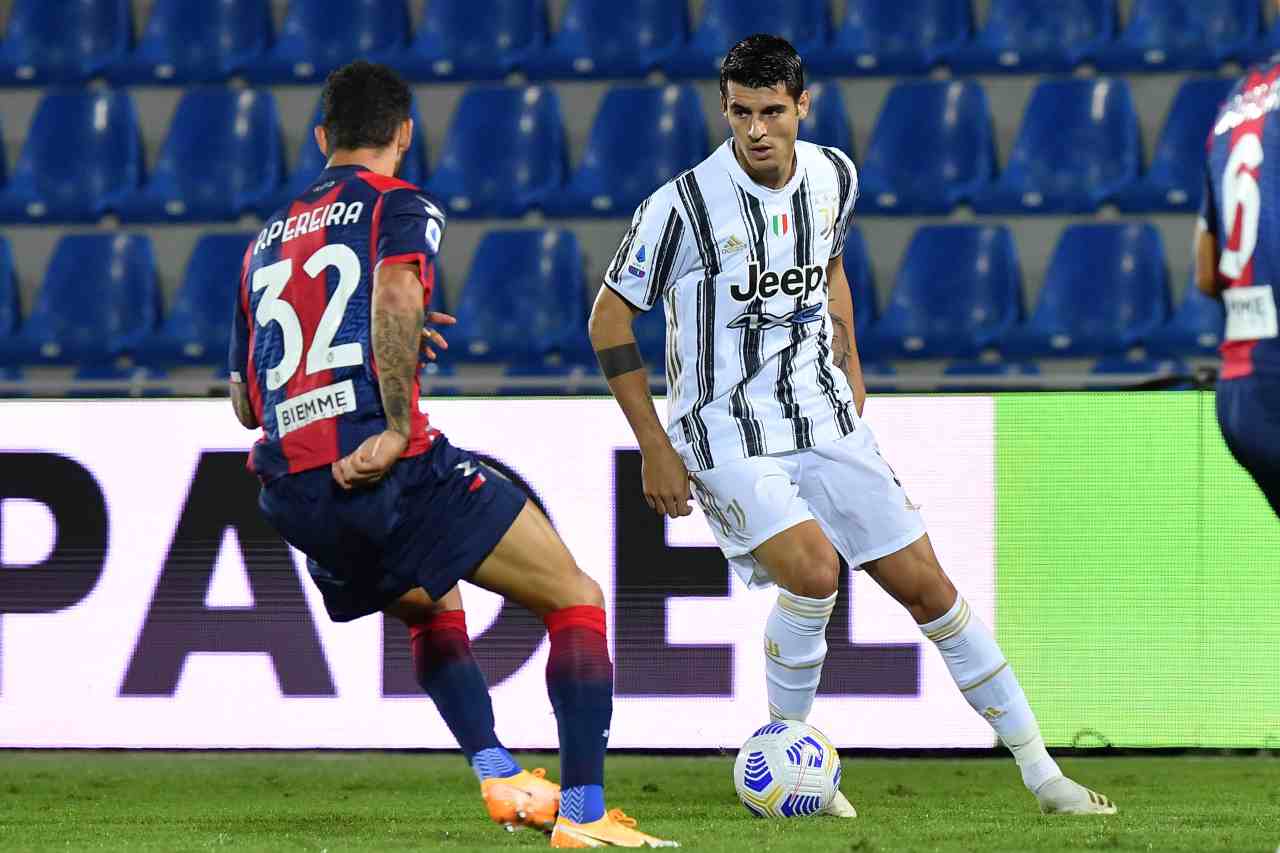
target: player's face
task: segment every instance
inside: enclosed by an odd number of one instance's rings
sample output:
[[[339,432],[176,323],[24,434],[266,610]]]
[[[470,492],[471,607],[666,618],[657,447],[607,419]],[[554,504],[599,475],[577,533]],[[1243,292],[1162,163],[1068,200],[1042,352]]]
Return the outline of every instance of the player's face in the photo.
[[[737,148],[750,174],[766,180],[789,174],[800,121],[808,115],[810,96],[805,90],[798,99],[793,98],[781,83],[769,88],[752,88],[730,81],[726,85],[726,94],[722,101],[722,108],[733,132]]]

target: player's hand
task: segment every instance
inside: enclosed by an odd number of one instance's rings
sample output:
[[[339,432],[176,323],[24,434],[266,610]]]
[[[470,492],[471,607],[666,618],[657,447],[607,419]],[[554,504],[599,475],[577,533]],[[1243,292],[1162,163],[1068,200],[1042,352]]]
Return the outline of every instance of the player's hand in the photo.
[[[673,518],[690,515],[692,511],[690,504],[690,477],[684,462],[669,444],[664,447],[651,449],[643,454],[642,467],[642,479],[645,498],[650,507],[656,512]]]
[[[433,345],[443,350],[448,350],[448,342],[439,331],[431,327],[442,325],[454,325],[457,321],[455,317],[446,313],[433,311],[426,313],[424,320],[425,324],[421,334],[421,354],[428,360],[433,361],[437,359],[437,354]]]
[[[393,430],[386,430],[367,439],[353,452],[333,463],[331,468],[334,479],[343,489],[348,490],[374,484],[382,479],[405,450],[408,443],[407,437]]]

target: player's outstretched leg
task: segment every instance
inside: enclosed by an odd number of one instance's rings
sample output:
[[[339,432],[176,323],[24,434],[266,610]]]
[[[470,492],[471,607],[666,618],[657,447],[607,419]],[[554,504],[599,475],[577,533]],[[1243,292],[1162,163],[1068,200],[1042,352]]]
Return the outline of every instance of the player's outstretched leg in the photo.
[[[983,716],[1015,757],[1025,785],[1036,797],[1045,814],[1114,814],[1117,808],[1109,799],[1065,777],[1045,747],[1037,721],[1012,670],[991,633],[956,590],[939,565],[927,535],[894,554],[864,564],[863,568],[893,597],[907,608],[927,638],[937,645],[954,680],[974,710]]]
[[[549,832],[553,827],[559,806],[559,786],[546,779],[543,768],[524,771],[496,737],[493,709],[485,680],[471,652],[461,597],[456,587],[434,603],[421,588],[410,591],[383,611],[405,623],[409,630],[411,650],[417,681],[434,702],[480,782],[482,796],[491,819],[509,830],[523,825]]]
[[[795,525],[768,539],[751,553],[767,569],[778,586],[778,596],[766,624],[765,635],[765,672],[771,719],[806,720],[813,705],[827,651],[825,632],[836,601],[840,563],[834,548],[815,521],[809,520]],[[858,812],[839,790],[825,812],[838,817],[855,818]]]
[[[551,839],[552,847],[665,847],[678,845],[635,830],[635,821],[618,809],[606,810],[604,796],[604,762],[612,710],[613,670],[608,651],[603,596],[597,583],[580,570],[544,515],[528,502],[512,526],[471,578],[473,582],[527,606],[544,620],[550,635],[551,648],[547,669],[548,692],[557,718],[561,755],[561,808]]]

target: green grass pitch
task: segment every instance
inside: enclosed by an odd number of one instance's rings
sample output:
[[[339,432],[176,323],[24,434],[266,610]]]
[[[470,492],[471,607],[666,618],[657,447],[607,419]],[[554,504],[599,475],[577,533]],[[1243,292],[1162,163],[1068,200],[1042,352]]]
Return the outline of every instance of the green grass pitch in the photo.
[[[1063,759],[1064,770],[1116,799],[1122,813],[1108,818],[1043,818],[1008,759],[845,759],[844,789],[862,814],[857,820],[815,819],[770,822],[750,817],[737,802],[731,786],[731,757],[649,757],[625,755],[608,759],[608,801],[639,818],[641,829],[680,840],[686,848],[713,851],[1047,851],[1070,850],[1161,851],[1275,851],[1280,843],[1280,760],[1272,757],[1135,757]],[[546,846],[545,836],[526,830],[509,835],[486,821],[472,773],[456,755],[368,753],[183,753],[0,752],[0,848],[8,850],[273,850],[515,850]],[[525,766],[548,765],[554,778],[555,756],[524,755]]]

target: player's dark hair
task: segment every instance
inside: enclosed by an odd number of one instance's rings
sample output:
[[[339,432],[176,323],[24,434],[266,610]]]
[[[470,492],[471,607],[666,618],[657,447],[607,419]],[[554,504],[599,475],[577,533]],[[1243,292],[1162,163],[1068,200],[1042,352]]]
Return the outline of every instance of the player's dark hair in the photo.
[[[769,34],[760,33],[746,37],[732,47],[721,63],[720,86],[721,98],[727,98],[727,83],[731,81],[750,88],[771,88],[781,83],[792,98],[797,100],[804,89],[804,70],[803,61],[793,46],[785,39]]]
[[[322,93],[323,123],[331,152],[336,149],[384,148],[392,143],[399,128],[410,116],[411,94],[409,87],[399,75],[387,66],[359,60],[337,69],[328,76]]]

